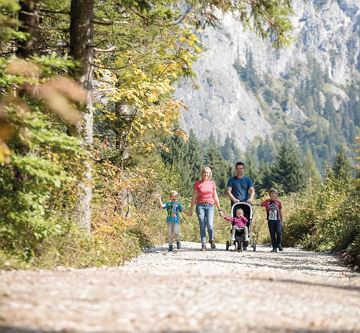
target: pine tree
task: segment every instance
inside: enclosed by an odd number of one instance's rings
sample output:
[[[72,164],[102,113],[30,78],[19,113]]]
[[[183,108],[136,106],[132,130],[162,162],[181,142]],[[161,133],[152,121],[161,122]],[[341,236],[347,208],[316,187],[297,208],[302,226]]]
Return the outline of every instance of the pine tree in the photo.
[[[233,162],[234,158],[234,155],[232,143],[231,139],[229,135],[228,134],[225,140],[224,144],[221,148],[221,153],[224,159],[228,161]]]
[[[254,187],[260,184],[261,180],[261,176],[257,167],[256,164],[253,154],[246,152],[245,157],[245,163],[246,173],[252,180],[254,184]]]
[[[226,185],[229,174],[228,175],[229,166],[227,162],[222,158],[219,147],[215,145],[211,137],[210,136],[208,143],[208,147],[205,153],[204,159],[205,165],[209,166],[212,170],[213,175],[213,179],[217,185],[220,189],[224,189]]]
[[[165,143],[169,151],[162,151],[161,155],[166,164],[175,166],[180,174],[182,187],[180,188],[181,193],[188,195],[190,194],[194,177],[194,173],[190,162],[190,158],[188,144],[181,137],[177,136],[173,136],[165,140]],[[196,175],[199,174],[199,170],[197,170]]]
[[[346,154],[345,150],[343,146],[341,146],[337,154],[334,162],[332,167],[333,173],[336,178],[342,179],[346,179],[351,177],[352,172],[352,168],[349,160]]]
[[[258,175],[260,179],[259,183],[255,185],[255,189],[258,193],[261,190],[266,190],[270,189],[273,185],[273,182],[271,165],[265,162],[260,162],[259,171],[258,170]]]
[[[307,179],[316,184],[317,184],[321,183],[321,175],[317,167],[315,159],[310,149],[308,148],[305,154],[304,161],[305,171],[305,175]]]
[[[199,178],[203,159],[202,157],[203,151],[202,153],[202,148],[193,131],[194,130],[190,130],[189,134],[188,149],[188,155],[187,153],[189,165],[192,172],[191,182],[192,181],[194,181]]]
[[[296,192],[300,190],[304,187],[305,183],[305,176],[303,168],[301,164],[299,155],[295,148],[291,142],[284,142],[280,147],[275,161],[272,168],[272,176],[274,183],[281,184],[285,192],[285,193]]]

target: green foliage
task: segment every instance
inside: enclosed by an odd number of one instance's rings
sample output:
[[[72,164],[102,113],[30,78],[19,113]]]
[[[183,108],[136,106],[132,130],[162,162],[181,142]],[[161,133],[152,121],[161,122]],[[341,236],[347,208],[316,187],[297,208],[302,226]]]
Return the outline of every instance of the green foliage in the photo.
[[[216,144],[213,135],[206,142],[199,142],[190,130],[189,139],[185,141],[184,139],[176,136],[165,140],[165,145],[161,152],[163,159],[167,165],[174,166],[179,173],[181,178],[180,189],[182,193],[191,196],[193,189],[193,185],[195,180],[200,178],[201,166],[208,166],[212,169],[213,179],[221,191],[225,189],[227,181],[231,174],[232,165],[225,161],[220,152],[221,148]]]
[[[27,36],[23,33],[16,30],[19,25],[19,21],[15,18],[17,12],[20,8],[19,4],[17,0],[0,0],[0,41],[4,42],[8,42],[14,39],[19,40],[24,40]],[[4,45],[1,46],[4,47]]]
[[[351,177],[352,171],[351,165],[349,160],[346,154],[344,147],[340,147],[338,154],[336,156],[332,169],[334,176],[340,179],[347,179]]]
[[[13,59],[2,59],[0,65],[3,69],[0,75],[0,79],[3,88],[1,96],[1,115],[9,125],[11,135],[6,138],[9,155],[2,163],[0,171],[0,207],[1,211],[0,220],[0,244],[3,249],[18,256],[24,260],[29,261],[38,254],[37,250],[44,241],[61,233],[66,222],[70,220],[76,195],[76,184],[80,177],[80,167],[85,157],[85,153],[81,147],[80,141],[69,133],[74,132],[71,125],[67,124],[59,117],[50,111],[58,110],[60,105],[63,116],[68,110],[67,98],[58,91],[64,87],[52,80],[57,71],[64,71],[67,67],[68,60],[62,60],[51,55],[48,60],[44,57],[34,58],[32,62],[17,61]],[[52,98],[59,98],[61,102],[56,106],[52,103]],[[43,99],[39,98],[45,88],[48,93]],[[10,96],[18,90],[20,97]],[[38,91],[39,95],[33,94],[33,91]]]
[[[211,136],[206,144],[206,148],[204,154],[204,165],[208,166],[212,169],[213,179],[219,188],[220,190],[224,190],[226,186],[228,179],[230,175],[231,165],[224,160],[220,152],[220,150],[215,141],[213,136]]]
[[[360,252],[360,247],[355,250],[360,231],[358,223],[359,221],[359,198],[359,184],[354,180],[342,180],[334,177],[330,170],[329,175],[323,184],[319,186],[310,186],[302,193],[295,194],[286,199],[285,204],[285,218],[287,222],[286,235],[286,243],[289,245],[301,244],[307,248],[319,251],[330,250],[343,250],[347,249]],[[353,259],[359,263],[358,259],[352,256]]]
[[[305,178],[303,168],[300,162],[300,158],[294,146],[290,142],[285,142],[279,147],[278,155],[275,160],[272,169],[272,176],[275,183],[281,185],[286,193],[294,192],[298,192],[304,187],[305,183]]]

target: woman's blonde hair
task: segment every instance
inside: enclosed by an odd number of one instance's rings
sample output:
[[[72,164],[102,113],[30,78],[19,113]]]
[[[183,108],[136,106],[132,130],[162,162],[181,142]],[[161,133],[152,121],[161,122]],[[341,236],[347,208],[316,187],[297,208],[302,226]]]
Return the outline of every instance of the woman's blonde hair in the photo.
[[[201,175],[205,173],[207,171],[209,171],[210,175],[208,179],[210,180],[212,177],[212,172],[211,168],[207,166],[203,166],[201,170]]]
[[[178,196],[179,195],[177,191],[173,190],[174,191],[170,191],[170,196]]]

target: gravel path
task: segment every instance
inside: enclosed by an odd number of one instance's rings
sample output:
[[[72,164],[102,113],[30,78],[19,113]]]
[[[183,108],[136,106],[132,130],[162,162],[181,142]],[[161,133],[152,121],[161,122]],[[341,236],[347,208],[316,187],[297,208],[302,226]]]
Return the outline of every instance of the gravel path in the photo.
[[[20,332],[24,333],[47,332],[119,332],[123,333],[138,332],[170,332],[174,333],[219,332],[360,332],[360,275],[340,265],[334,256],[286,248],[283,253],[270,253],[269,248],[259,247],[257,252],[238,252],[227,251],[220,245],[217,250],[199,251],[199,244],[183,242],[183,249],[174,253],[167,253],[164,247],[153,249],[122,267],[78,270],[60,268],[53,270],[27,271],[0,271],[0,332]]]

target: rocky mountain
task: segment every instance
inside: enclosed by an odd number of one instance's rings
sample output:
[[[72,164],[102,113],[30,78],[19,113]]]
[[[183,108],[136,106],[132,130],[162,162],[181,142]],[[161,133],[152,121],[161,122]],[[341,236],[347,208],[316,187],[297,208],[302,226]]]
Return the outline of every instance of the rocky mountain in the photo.
[[[291,18],[294,26],[294,42],[288,47],[279,50],[273,49],[269,41],[263,41],[251,31],[245,31],[234,16],[228,15],[223,17],[221,26],[214,28],[210,27],[206,29],[201,38],[206,50],[195,65],[198,90],[191,81],[185,80],[179,84],[176,95],[188,105],[188,111],[183,111],[182,120],[184,128],[188,130],[193,129],[198,138],[206,139],[212,132],[222,145],[228,135],[233,137],[238,147],[242,150],[266,138],[270,140],[283,139],[289,134],[301,147],[304,153],[309,148],[318,161],[328,159],[334,155],[340,143],[349,146],[359,132],[360,122],[360,0],[293,0],[295,15]]]

